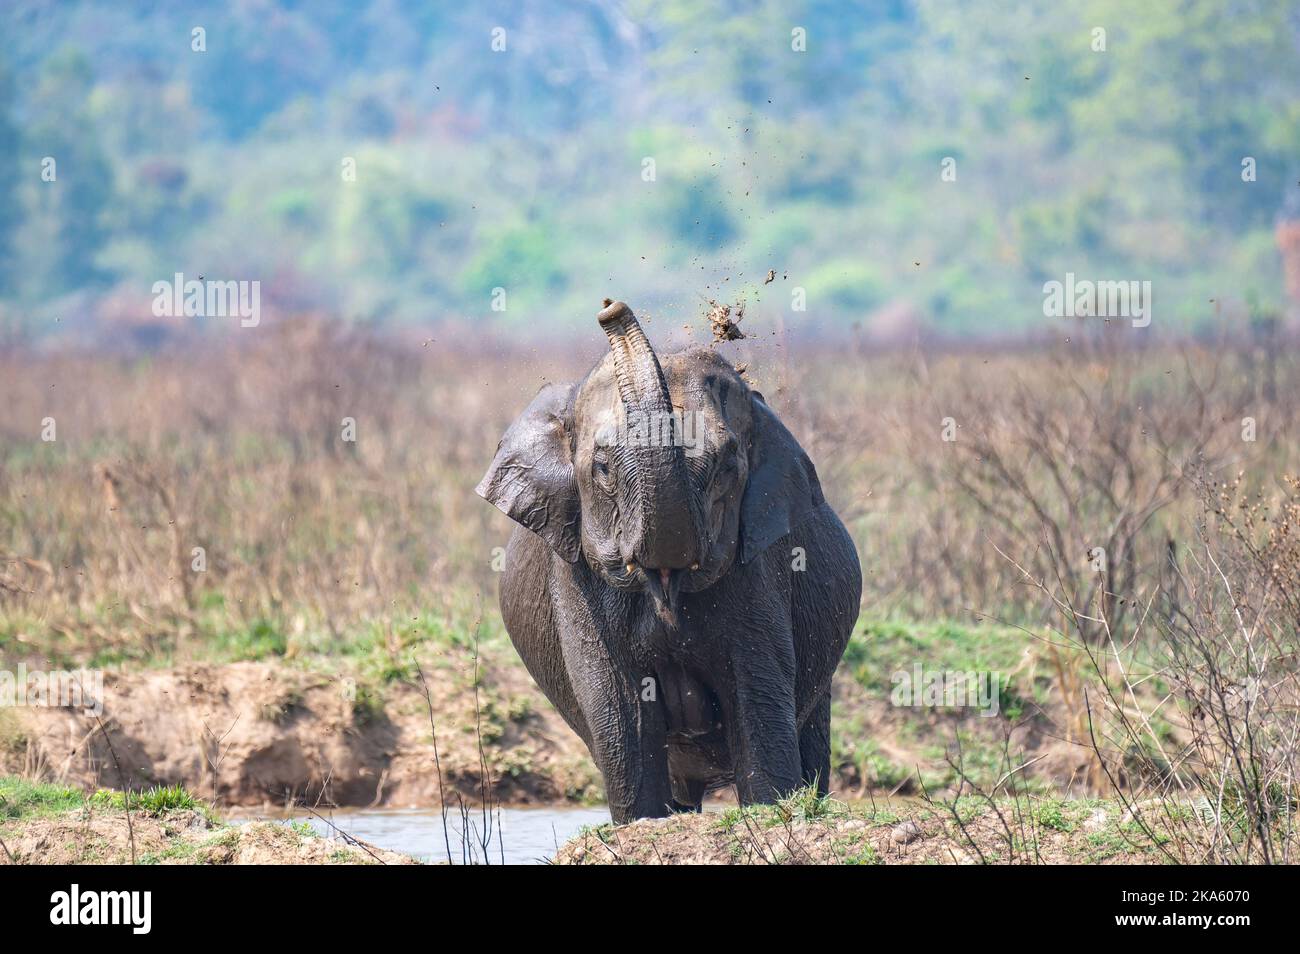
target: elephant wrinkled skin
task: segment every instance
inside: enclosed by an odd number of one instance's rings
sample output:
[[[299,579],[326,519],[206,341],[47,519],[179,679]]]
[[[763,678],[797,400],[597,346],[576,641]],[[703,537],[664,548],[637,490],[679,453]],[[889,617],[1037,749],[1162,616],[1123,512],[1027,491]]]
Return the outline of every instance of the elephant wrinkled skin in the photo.
[[[840,520],[824,500],[814,466],[768,405],[715,350],[701,347],[658,358],[628,306],[617,301],[597,316],[612,348],[578,384],[545,386],[507,431],[477,492],[517,522],[507,549],[500,598],[506,628],[533,678],[589,749],[604,779],[615,822],[698,809],[707,790],[734,782],[741,803],[770,802],[807,783],[826,791],[830,768],[830,683],[858,615],[862,579],[854,545]]]

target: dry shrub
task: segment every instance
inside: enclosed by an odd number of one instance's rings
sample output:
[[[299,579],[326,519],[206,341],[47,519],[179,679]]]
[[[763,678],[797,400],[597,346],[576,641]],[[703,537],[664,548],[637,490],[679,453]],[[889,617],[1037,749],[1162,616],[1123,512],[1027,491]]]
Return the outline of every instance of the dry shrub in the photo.
[[[1240,435],[1243,407],[1251,406],[1269,423],[1284,419],[1281,411],[1235,385],[1222,356],[1209,350],[1151,353],[1118,348],[1103,338],[1099,344],[1068,351],[1047,351],[1028,360],[998,362],[994,374],[966,375],[930,400],[930,430],[913,435],[912,452],[929,488],[946,499],[935,520],[935,545],[953,583],[945,602],[960,598],[963,609],[1011,619],[1051,621],[1051,614],[996,555],[1011,552],[1032,577],[1053,579],[1063,599],[1071,605],[1093,607],[1114,629],[1122,628],[1131,609],[1166,581],[1173,527],[1196,507],[1189,477],[1195,471],[1239,459],[1245,446]],[[936,452],[933,439],[942,418],[953,418],[957,436]],[[1102,626],[1086,624],[1086,636],[1094,643],[1102,637]]]
[[[1291,543],[1300,509],[1293,490],[1271,509],[1260,495],[1247,496],[1239,479],[1229,484],[1197,480],[1207,505],[1171,568],[1169,587],[1135,607],[1122,631],[1101,613],[1102,597],[1094,593],[1092,606],[1069,604],[1057,578],[1036,578],[1020,567],[1024,577],[1069,623],[1056,635],[1088,662],[1092,687],[1085,695],[1088,742],[1109,790],[1124,803],[1130,832],[1160,847],[1168,860],[1183,863],[1290,863],[1296,859],[1295,815],[1300,799],[1300,647],[1296,623],[1298,551]]]

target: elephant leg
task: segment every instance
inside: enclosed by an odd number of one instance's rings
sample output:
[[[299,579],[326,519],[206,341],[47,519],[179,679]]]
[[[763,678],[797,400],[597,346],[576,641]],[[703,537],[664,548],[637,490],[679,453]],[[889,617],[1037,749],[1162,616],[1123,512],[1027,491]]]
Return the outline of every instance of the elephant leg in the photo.
[[[672,788],[675,812],[702,812],[702,803],[706,788],[705,782],[701,780],[672,777]]]
[[[762,652],[744,646],[732,656],[733,687],[723,700],[725,726],[732,757],[737,796],[741,804],[772,803],[796,790],[800,784],[800,752],[796,726],[793,649],[787,634],[786,639],[764,645]]]
[[[673,800],[668,768],[666,719],[661,706],[655,701],[643,701],[641,697],[642,679],[637,673],[614,665],[607,659],[593,658],[589,651],[575,669],[575,688],[592,736],[592,755],[604,778],[607,800],[614,823],[623,824],[643,817],[663,817],[673,812]]]
[[[638,665],[624,646],[601,632],[602,623],[583,600],[568,599],[557,607],[562,619],[561,650],[579,707],[591,737],[589,746],[595,763],[603,775],[611,817],[619,825],[644,817],[663,817],[671,813],[673,801],[669,778],[666,714],[657,694],[646,689],[655,685],[653,673]]]
[[[830,722],[831,704],[830,693],[828,693],[816,704],[799,733],[799,744],[802,782],[806,787],[815,785],[819,796],[829,794],[830,760]]]
[[[575,688],[592,736],[591,749],[593,757],[604,778],[607,800],[614,823],[623,824],[643,817],[662,817],[672,813],[674,802],[668,771],[666,718],[658,703],[641,701],[641,680],[635,674],[617,670],[589,659],[587,664],[575,678]]]

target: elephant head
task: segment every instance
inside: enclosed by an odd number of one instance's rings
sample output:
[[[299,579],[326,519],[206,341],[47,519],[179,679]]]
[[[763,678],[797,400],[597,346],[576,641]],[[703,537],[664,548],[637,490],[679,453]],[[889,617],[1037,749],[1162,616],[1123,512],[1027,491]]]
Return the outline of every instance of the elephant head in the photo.
[[[738,563],[747,563],[787,533],[824,501],[812,462],[760,396],[712,349],[700,348],[666,356],[661,363],[629,306],[613,301],[597,317],[611,350],[577,385],[546,385],[507,431],[477,492],[520,524],[542,537],[560,558],[572,564],[582,560],[612,588],[649,591],[661,618],[673,625],[680,593],[706,590]]]

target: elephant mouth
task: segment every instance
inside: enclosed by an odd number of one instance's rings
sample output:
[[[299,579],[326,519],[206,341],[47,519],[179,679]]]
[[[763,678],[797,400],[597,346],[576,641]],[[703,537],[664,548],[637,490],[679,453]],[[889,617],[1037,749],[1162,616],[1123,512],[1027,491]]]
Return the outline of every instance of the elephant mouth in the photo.
[[[645,571],[646,586],[655,604],[656,615],[667,625],[675,629],[677,625],[677,610],[682,582],[686,571],[663,569]]]
[[[679,606],[683,583],[690,571],[681,569],[651,568],[628,566],[628,578],[639,581],[652,598],[656,614],[664,623],[672,628],[677,627],[677,610]]]
[[[711,565],[694,565],[689,568],[650,568],[634,563],[615,566],[602,566],[601,573],[609,584],[621,590],[639,590],[649,595],[658,618],[671,628],[677,628],[678,613],[684,594],[700,592],[712,586],[725,566],[718,568]]]
[[[682,570],[658,569],[649,569],[644,572],[647,588],[656,601],[657,605],[661,603],[672,609],[677,604],[683,578],[685,574]]]

